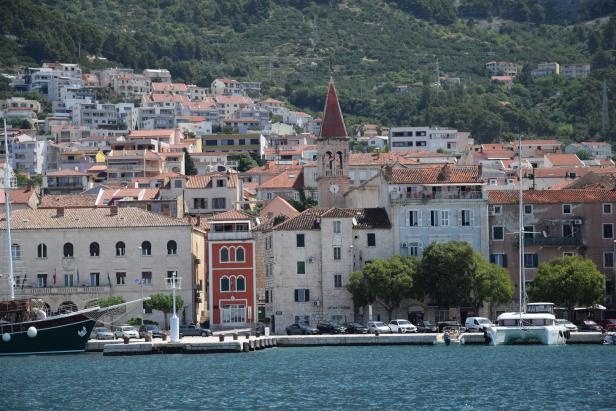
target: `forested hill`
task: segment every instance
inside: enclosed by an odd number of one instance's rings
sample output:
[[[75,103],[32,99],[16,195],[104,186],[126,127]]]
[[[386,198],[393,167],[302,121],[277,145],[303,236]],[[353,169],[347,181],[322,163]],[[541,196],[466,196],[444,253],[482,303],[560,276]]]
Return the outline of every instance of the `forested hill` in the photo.
[[[411,124],[455,127],[472,131],[478,141],[490,141],[499,136],[510,136],[517,133],[563,139],[616,138],[616,82],[616,2],[612,0],[57,0],[0,0],[0,70],[9,72],[45,61],[79,62],[87,69],[119,65],[136,68],[161,67],[169,68],[175,79],[207,86],[214,77],[226,76],[263,82],[264,95],[281,98],[303,110],[317,113],[322,109],[327,79],[334,75],[348,122],[370,121],[388,125]],[[592,63],[591,78],[567,80],[560,77],[531,79],[529,71],[541,62]],[[483,66],[489,60],[512,60],[522,65],[519,81],[510,91],[491,84]],[[601,89],[604,78],[609,87],[610,129],[601,131]],[[437,60],[442,75],[461,78],[461,86],[432,88]],[[409,85],[409,93],[394,94],[397,85]]]

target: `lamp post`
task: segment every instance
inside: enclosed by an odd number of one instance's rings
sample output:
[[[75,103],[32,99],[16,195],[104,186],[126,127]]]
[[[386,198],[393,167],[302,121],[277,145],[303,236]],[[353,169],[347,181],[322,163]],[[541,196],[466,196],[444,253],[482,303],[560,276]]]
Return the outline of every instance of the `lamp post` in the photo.
[[[614,240],[613,242],[614,248],[614,250],[612,256],[612,266],[614,274],[614,279],[612,283],[612,305],[616,307],[616,265],[614,262],[616,255],[616,240]]]
[[[142,307],[140,315],[141,322],[141,326],[145,325],[144,324],[144,310],[145,310],[143,305],[144,303],[143,298],[143,285],[144,279],[142,273],[142,277],[139,280],[141,295],[141,299]],[[143,269],[142,264],[142,254],[143,250],[141,246],[138,247],[139,250],[140,262],[140,270],[142,270]]]
[[[181,286],[181,277],[177,277],[177,271],[174,271],[172,277],[166,279],[168,285],[172,290],[172,298],[173,314],[171,318],[170,325],[170,338],[171,342],[179,342],[179,320],[177,315],[176,304],[176,289],[179,289]]]

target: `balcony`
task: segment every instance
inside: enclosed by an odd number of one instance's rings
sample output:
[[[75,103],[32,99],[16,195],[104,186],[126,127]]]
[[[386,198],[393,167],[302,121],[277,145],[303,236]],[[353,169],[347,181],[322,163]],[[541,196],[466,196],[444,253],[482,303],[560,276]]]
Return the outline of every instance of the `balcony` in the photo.
[[[208,234],[208,240],[248,240],[253,238],[253,233],[249,231],[222,232],[216,232],[210,231]]]
[[[476,200],[487,199],[487,193],[480,191],[445,191],[443,192],[405,192],[401,193],[393,192],[390,193],[390,199],[393,201],[406,202],[410,201],[427,202],[433,200]]]
[[[57,287],[26,287],[21,289],[17,289],[16,293],[31,296],[60,295],[89,294],[108,294],[110,290],[110,286],[83,286],[61,287]]]
[[[524,237],[524,245],[527,246],[578,246],[582,245],[581,236],[565,237],[541,237]]]

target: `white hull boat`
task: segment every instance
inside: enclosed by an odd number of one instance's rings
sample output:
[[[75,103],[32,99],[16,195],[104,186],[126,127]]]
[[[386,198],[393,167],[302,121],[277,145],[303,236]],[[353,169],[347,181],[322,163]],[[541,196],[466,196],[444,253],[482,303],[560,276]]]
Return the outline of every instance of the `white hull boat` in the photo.
[[[502,314],[497,318],[496,325],[488,328],[487,332],[491,340],[491,345],[516,344],[528,344],[559,345],[566,344],[567,340],[570,336],[570,333],[565,326],[556,324],[556,320],[553,311],[553,304],[549,303],[532,303],[527,305],[527,312],[511,312]]]

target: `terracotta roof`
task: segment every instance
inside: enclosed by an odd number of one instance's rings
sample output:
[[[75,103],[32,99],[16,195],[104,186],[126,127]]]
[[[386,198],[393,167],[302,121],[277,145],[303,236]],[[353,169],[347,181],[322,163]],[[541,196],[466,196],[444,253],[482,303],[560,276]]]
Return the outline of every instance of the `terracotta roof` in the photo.
[[[561,190],[528,190],[523,192],[523,201],[527,204],[547,204],[570,203],[616,202],[616,191],[612,190],[584,189],[563,189]],[[488,197],[489,204],[517,204],[519,199],[519,192],[516,190],[489,190]]]
[[[109,168],[105,165],[100,164],[98,165],[97,165],[90,167],[87,171],[91,172],[92,171],[105,171]]]
[[[182,83],[170,83],[153,82],[151,85],[153,91],[174,92],[187,92],[188,88],[186,84]]]
[[[320,132],[320,138],[347,138],[348,135],[346,129],[342,114],[333,80],[330,79],[328,91],[325,103],[323,119]]]
[[[156,130],[134,130],[130,132],[128,137],[140,137],[138,138],[147,137],[169,137],[175,133],[175,129],[160,129]]]
[[[246,220],[255,221],[255,216],[248,214],[238,210],[228,210],[228,211],[216,214],[208,218],[208,222],[221,221]]]
[[[172,218],[131,207],[119,207],[116,215],[111,215],[111,208],[65,208],[64,216],[58,217],[55,209],[17,210],[11,211],[11,224],[13,230],[56,229],[77,229],[81,230],[89,228],[118,228],[149,227],[189,226],[188,223]],[[5,229],[5,217],[0,218],[0,229]]]
[[[55,171],[49,172],[46,174],[48,177],[67,176],[88,176],[88,174],[76,170],[68,169],[61,169]]]
[[[214,98],[217,104],[231,104],[246,105],[250,105],[254,104],[254,102],[250,97],[242,96],[226,96],[222,95],[224,96],[217,96]]]
[[[527,145],[556,145],[560,146],[561,142],[554,140],[531,139],[530,139],[526,140],[522,140],[522,146]],[[515,149],[518,147],[518,142],[516,141],[512,141],[511,143]]]
[[[486,158],[489,159],[512,159],[515,155],[514,151],[510,150],[482,150],[481,154]]]
[[[546,168],[540,167],[542,168],[527,169],[523,169],[523,173],[525,176],[534,175],[535,178],[565,178],[569,177],[570,173],[575,173],[576,177],[581,177],[579,176],[585,175],[593,169],[587,168],[561,167],[556,167]]]
[[[257,188],[262,189],[288,189],[299,188],[303,187],[303,173],[299,170],[287,170],[272,178],[262,184]]]
[[[34,190],[27,188],[14,188],[9,190],[10,204],[29,204],[30,200],[31,200],[32,196],[36,196],[36,192]],[[0,204],[5,204],[5,194],[4,190],[0,190]]]
[[[237,187],[238,181],[238,177],[237,173],[211,173],[211,174],[188,176],[187,177],[186,189],[193,189],[212,188],[212,179],[216,177],[222,177],[226,178],[226,187]]]
[[[63,207],[68,208],[92,208],[96,207],[96,201],[98,196],[95,194],[75,194],[73,195],[47,195],[43,196],[39,205],[38,204],[38,209]]]
[[[159,194],[159,188],[122,188],[120,189],[103,190],[103,191],[98,198],[98,205],[105,205],[109,204],[115,200],[119,200],[127,198],[134,200],[153,200],[157,198]]]
[[[349,165],[353,166],[366,165],[383,165],[396,162],[403,164],[416,164],[417,160],[407,158],[406,156],[412,153],[409,152],[391,152],[387,153],[349,153]]]
[[[146,157],[146,159],[156,160],[160,160],[160,156],[156,153],[149,150],[111,150],[107,156],[107,160],[112,160],[115,158],[120,158],[120,157],[124,158],[131,157],[139,159]],[[110,166],[113,167],[113,165]]]
[[[294,217],[300,214],[287,200],[280,196],[276,196],[264,206],[260,212],[260,217],[264,219],[269,219],[275,217],[278,215],[284,215],[288,217]],[[278,213],[272,213],[275,209]]]
[[[583,167],[584,163],[578,158],[576,154],[551,153],[545,155],[546,159],[547,159],[555,166],[574,166]]]
[[[321,218],[355,218],[357,224],[352,227],[355,229],[387,229],[391,228],[391,224],[387,214],[384,208],[309,208],[297,216],[283,222],[274,227],[274,230],[283,230],[287,231],[320,229],[320,222]]]
[[[176,94],[151,94],[145,97],[147,101],[148,100],[155,103],[173,102],[174,103],[182,103],[190,101],[188,97],[184,95]]]
[[[283,171],[288,170],[301,170],[302,167],[296,164],[278,164],[273,161],[268,161],[265,165],[258,167],[254,167],[242,173],[242,175],[268,174],[277,174]]]
[[[480,168],[477,166],[469,166],[451,165],[447,164],[443,166],[433,167],[415,167],[404,169],[391,169],[391,173],[386,172],[385,177],[389,184],[466,184],[482,184]]]

